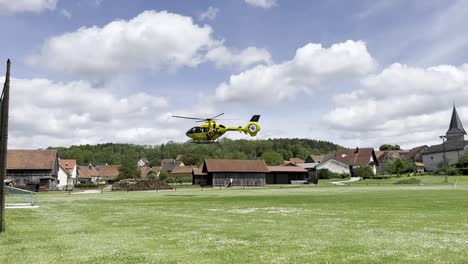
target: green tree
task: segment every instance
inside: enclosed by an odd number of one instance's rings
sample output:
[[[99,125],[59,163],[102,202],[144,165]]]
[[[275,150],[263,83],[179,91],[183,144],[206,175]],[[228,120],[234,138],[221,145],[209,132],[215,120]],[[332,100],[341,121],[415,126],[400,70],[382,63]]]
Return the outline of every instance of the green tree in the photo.
[[[364,179],[372,179],[374,175],[373,171],[372,170],[369,166],[360,166],[360,167],[353,169],[353,176],[356,177],[360,177]]]
[[[119,173],[118,180],[131,178],[136,178],[140,177],[139,174],[136,162],[127,161],[123,161],[119,169]]]
[[[458,168],[468,168],[468,155],[462,155],[459,159],[455,165]]]
[[[401,147],[398,145],[384,144],[380,146],[379,150],[382,151],[398,150],[401,150]]]
[[[272,150],[267,150],[269,151],[266,151],[262,154],[261,159],[263,159],[266,163],[268,165],[280,165],[284,162],[281,154]]]

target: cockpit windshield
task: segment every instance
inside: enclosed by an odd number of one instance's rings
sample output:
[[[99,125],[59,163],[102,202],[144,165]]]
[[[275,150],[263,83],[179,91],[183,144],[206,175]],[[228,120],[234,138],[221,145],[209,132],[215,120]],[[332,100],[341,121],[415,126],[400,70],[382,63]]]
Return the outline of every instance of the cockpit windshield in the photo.
[[[194,127],[190,129],[187,132],[187,134],[201,133],[208,132],[208,128],[200,127]]]

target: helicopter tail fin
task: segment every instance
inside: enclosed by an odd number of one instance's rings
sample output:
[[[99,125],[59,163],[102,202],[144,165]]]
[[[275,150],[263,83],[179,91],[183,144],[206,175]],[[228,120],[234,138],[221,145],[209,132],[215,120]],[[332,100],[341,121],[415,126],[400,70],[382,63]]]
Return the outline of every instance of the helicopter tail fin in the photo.
[[[242,130],[246,133],[253,137],[257,135],[261,128],[258,122],[260,117],[260,115],[254,115],[249,122]]]

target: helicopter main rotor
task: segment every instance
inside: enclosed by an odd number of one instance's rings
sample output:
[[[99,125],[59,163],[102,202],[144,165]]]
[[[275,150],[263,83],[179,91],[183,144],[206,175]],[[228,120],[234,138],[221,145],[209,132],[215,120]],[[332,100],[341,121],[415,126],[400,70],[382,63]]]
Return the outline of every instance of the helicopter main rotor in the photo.
[[[220,113],[222,114],[219,114],[213,117],[209,118],[205,118],[189,117],[174,115],[172,115],[172,117],[184,119],[196,120],[196,122],[208,122],[213,121],[218,117],[222,115],[224,115],[224,113]]]

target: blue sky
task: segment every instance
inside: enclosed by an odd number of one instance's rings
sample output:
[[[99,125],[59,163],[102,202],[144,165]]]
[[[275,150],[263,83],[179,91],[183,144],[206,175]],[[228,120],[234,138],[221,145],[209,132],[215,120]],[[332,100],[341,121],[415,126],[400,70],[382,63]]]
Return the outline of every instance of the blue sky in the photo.
[[[261,114],[262,130],[257,137],[304,137],[331,141],[349,147],[375,147],[387,143],[412,147],[417,145],[438,143],[438,135],[444,134],[448,126],[452,104],[456,102],[462,121],[468,124],[468,53],[468,35],[466,31],[468,7],[467,1],[332,1],[239,0],[219,1],[130,1],[90,0],[74,1],[60,0],[10,1],[0,0],[1,60],[13,60],[10,148],[42,148],[50,146],[112,142],[123,142],[153,145],[171,140],[186,141],[184,132],[194,124],[189,121],[171,119],[171,115],[211,116],[225,111],[227,118],[238,118],[242,120],[225,122],[234,125],[245,122],[254,114]],[[245,135],[232,133],[225,136],[245,139]]]

